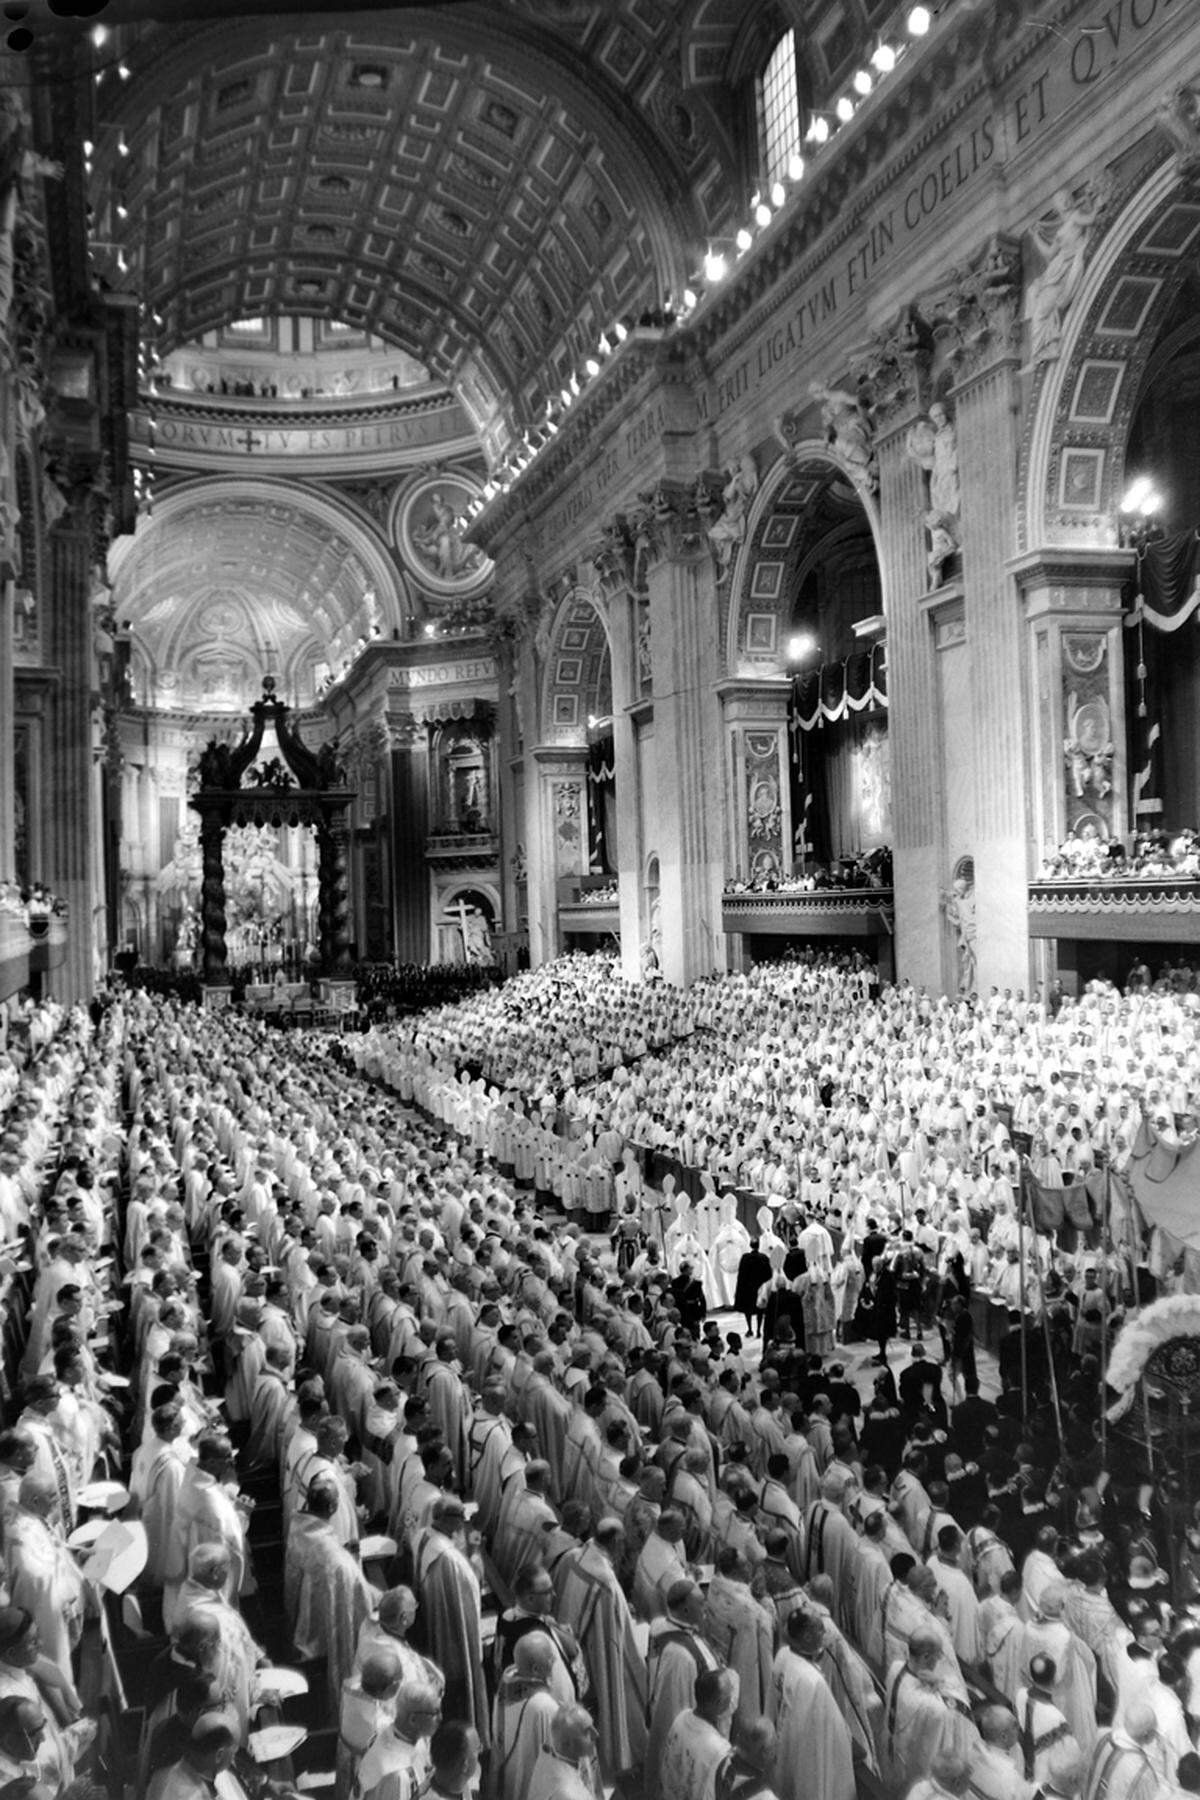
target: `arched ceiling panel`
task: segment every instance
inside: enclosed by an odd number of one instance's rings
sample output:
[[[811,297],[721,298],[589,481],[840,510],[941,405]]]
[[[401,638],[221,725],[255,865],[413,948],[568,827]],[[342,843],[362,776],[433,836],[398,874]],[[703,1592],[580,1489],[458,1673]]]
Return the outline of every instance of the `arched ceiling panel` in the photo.
[[[237,317],[292,310],[338,319],[393,340],[457,390],[486,438],[496,416],[526,422],[617,316],[650,308],[686,278],[710,232],[733,205],[730,146],[672,73],[677,8],[663,0],[624,0],[621,6],[537,7],[538,26],[511,0],[507,5],[251,19],[170,30],[144,26],[125,57],[132,78],[103,86],[92,179],[98,238],[163,322],[160,343],[169,347]]]
[[[171,495],[112,555],[113,601],[118,618],[129,621],[155,690],[140,697],[150,704],[199,707],[249,704],[262,674],[277,673],[287,697],[300,705],[312,704],[323,669],[334,667],[359,639],[400,622],[396,594],[380,553],[369,547],[359,527],[340,524],[331,510],[260,483],[258,492],[239,491],[245,484],[215,483]]]

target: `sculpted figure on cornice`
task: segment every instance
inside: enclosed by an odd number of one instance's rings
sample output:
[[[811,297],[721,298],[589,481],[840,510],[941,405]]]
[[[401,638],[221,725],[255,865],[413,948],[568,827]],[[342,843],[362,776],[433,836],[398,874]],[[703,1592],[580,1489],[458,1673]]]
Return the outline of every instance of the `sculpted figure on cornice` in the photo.
[[[7,326],[16,288],[17,242],[19,219],[27,203],[26,184],[38,177],[61,179],[62,166],[41,157],[33,150],[28,116],[22,97],[14,87],[0,87],[0,326]]]
[[[1103,176],[1073,189],[1065,187],[1056,193],[1052,207],[1031,229],[1033,244],[1046,260],[1042,271],[1028,286],[1026,313],[1031,329],[1028,369],[1033,370],[1058,356],[1066,316],[1082,282],[1089,240],[1112,190],[1111,176]]]
[[[1156,120],[1159,127],[1175,147],[1177,172],[1181,180],[1194,181],[1200,179],[1200,82],[1189,80],[1176,84],[1161,97],[1156,112]]]
[[[863,392],[852,394],[848,390],[814,382],[809,387],[810,395],[821,403],[821,418],[827,441],[845,464],[855,484],[873,495],[878,489],[878,470],[875,449],[875,429],[872,412]]]
[[[959,472],[956,430],[943,404],[935,401],[927,414],[911,425],[905,439],[907,452],[926,472],[928,505],[921,516],[931,538],[928,565],[931,588],[940,585],[944,565],[961,544]]]
[[[727,465],[725,484],[721,492],[722,508],[720,516],[708,528],[708,536],[717,564],[718,582],[722,582],[729,576],[735,553],[745,538],[748,513],[758,486],[758,474],[754,457],[747,453],[740,460]]]

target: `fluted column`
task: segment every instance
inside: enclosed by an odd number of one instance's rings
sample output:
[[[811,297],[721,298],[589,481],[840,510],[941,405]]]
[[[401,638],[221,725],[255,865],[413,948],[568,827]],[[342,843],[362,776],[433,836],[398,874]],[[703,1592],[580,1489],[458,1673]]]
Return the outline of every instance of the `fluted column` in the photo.
[[[693,492],[663,482],[636,523],[640,559],[644,562],[650,609],[656,777],[654,849],[659,858],[661,925],[660,969],[668,981],[680,986],[727,966],[722,916],[725,798],[721,756],[721,717],[716,685],[719,668],[718,611],[714,563]]]
[[[979,992],[987,993],[991,987],[1022,989],[1029,984],[1027,795],[1031,772],[1025,672],[1026,635],[1018,586],[1007,566],[1015,548],[1018,357],[1005,340],[988,340],[954,390],[961,500],[963,584],[972,701],[975,835],[973,851]]]
[[[425,853],[429,824],[429,762],[428,725],[408,713],[388,713],[387,722],[391,740],[391,797],[388,819],[391,861],[394,944],[399,963],[425,963],[430,957],[430,885]]]
[[[937,991],[943,987],[939,895],[943,882],[942,761],[933,636],[924,600],[928,586],[927,549],[923,516],[926,510],[922,471],[906,450],[905,437],[919,409],[915,402],[907,411],[895,413],[877,440],[882,538],[881,561],[886,572],[887,613],[888,731],[892,773],[893,844],[897,975]]]
[[[636,715],[641,703],[640,661],[645,647],[638,648],[638,618],[643,602],[634,588],[634,546],[623,518],[608,523],[591,556],[605,596],[611,650],[613,756],[617,830],[615,865],[617,875],[622,973],[630,981],[641,979],[644,923],[641,888],[645,848],[643,838],[644,796],[641,791],[642,774],[636,746]]]
[[[98,895],[93,880],[93,839],[96,786],[94,777],[91,691],[92,634],[90,592],[92,537],[88,501],[72,505],[48,536],[48,624],[52,659],[60,675],[50,700],[48,741],[42,782],[46,806],[45,841],[48,867],[33,873],[66,900],[69,907],[66,961],[51,979],[51,992],[68,1003],[86,1001],[93,991],[95,968],[95,931],[93,908]]]
[[[0,566],[0,879],[11,880],[14,876],[15,818],[14,773],[15,751],[15,698],[13,652],[13,627],[14,585],[7,568]]]

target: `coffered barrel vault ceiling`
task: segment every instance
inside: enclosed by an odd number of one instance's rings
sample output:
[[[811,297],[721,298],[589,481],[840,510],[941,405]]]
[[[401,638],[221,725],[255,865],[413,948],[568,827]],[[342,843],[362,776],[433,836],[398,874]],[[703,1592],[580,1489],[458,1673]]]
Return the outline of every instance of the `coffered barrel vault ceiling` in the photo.
[[[740,105],[728,76],[748,67],[747,22],[759,14],[741,0],[502,0],[479,4],[293,13],[248,0],[218,24],[178,3],[170,25],[143,22],[159,8],[115,1],[109,17],[131,19],[120,39],[129,80],[102,79],[97,91],[92,206],[107,279],[134,288],[164,320],[159,346],[169,348],[238,317],[293,310],[338,318],[397,343],[458,392],[490,453],[530,422],[617,317],[656,306],[696,271],[708,237],[735,229],[745,209],[746,169],[734,151]],[[773,14],[794,13],[814,101],[864,53],[887,0],[808,0]]]
[[[139,290],[164,320],[163,342],[175,344],[231,319],[289,309],[322,314],[387,336],[453,386],[483,434],[500,413],[529,418],[547,391],[548,365],[563,381],[617,316],[652,306],[687,276],[684,246],[700,242],[710,221],[688,178],[704,164],[718,175],[692,112],[652,100],[644,113],[625,109],[616,81],[569,70],[547,34],[505,33],[467,6],[445,15],[318,19],[310,30],[252,24],[147,33],[128,60],[133,74],[97,137],[95,197],[100,240],[121,246]],[[666,155],[659,128],[684,135],[675,155]]]

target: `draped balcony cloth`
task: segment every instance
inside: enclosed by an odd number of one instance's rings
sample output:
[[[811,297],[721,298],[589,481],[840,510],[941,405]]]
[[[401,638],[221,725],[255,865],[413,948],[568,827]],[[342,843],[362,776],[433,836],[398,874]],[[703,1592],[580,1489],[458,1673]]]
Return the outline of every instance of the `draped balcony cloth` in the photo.
[[[1158,632],[1170,633],[1179,630],[1200,610],[1200,530],[1191,529],[1148,544],[1138,554],[1136,581],[1137,591],[1132,610],[1125,619],[1126,629],[1142,624]]]
[[[853,777],[853,757],[871,716],[888,709],[886,643],[880,641],[846,659],[797,674],[793,682],[790,722],[792,742],[791,769],[794,830],[793,857],[827,864],[846,854],[858,853],[881,840],[878,833],[864,832]],[[830,727],[841,727],[828,738],[823,735]]]
[[[614,741],[611,734],[589,745],[587,769],[587,792],[589,835],[589,871],[593,874],[615,873],[617,868],[615,764]]]
[[[1188,742],[1174,743],[1169,758],[1163,730],[1173,711],[1191,714],[1191,706],[1178,685],[1189,677],[1190,654],[1180,655],[1180,644],[1173,636],[1200,612],[1200,531],[1193,529],[1150,543],[1138,552],[1132,605],[1124,620],[1126,629],[1136,631],[1135,679],[1127,684],[1130,703],[1129,727],[1134,821],[1140,828],[1152,824],[1164,811],[1164,798],[1185,817],[1194,812],[1194,776],[1188,775],[1180,783],[1180,764],[1189,771],[1193,760],[1192,732],[1185,732]]]
[[[827,664],[798,674],[793,681],[793,726],[806,733],[871,709],[884,709],[888,706],[886,643],[881,641],[841,662]]]

